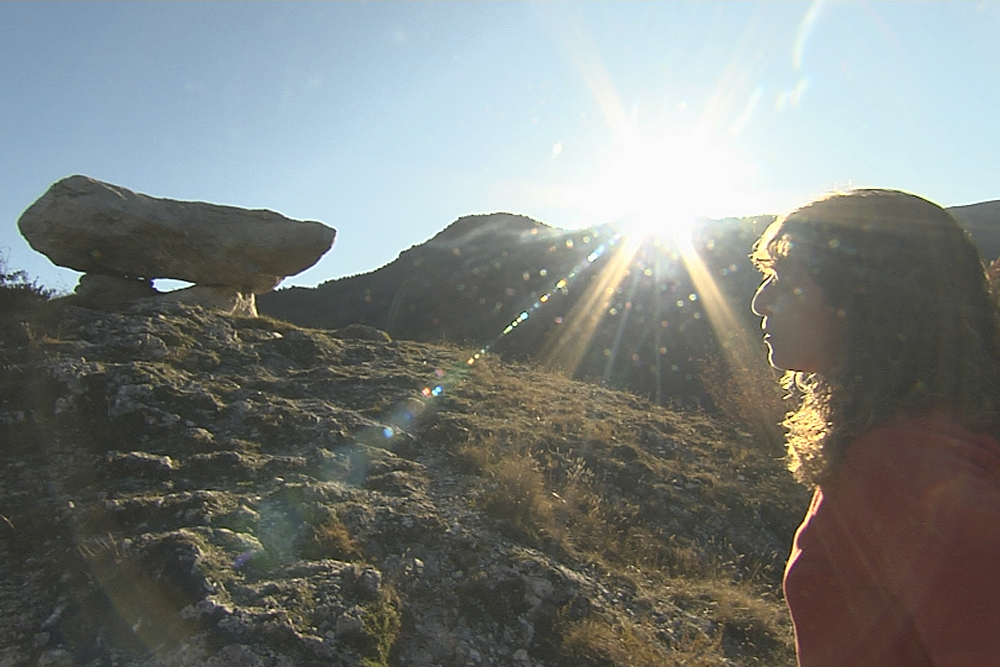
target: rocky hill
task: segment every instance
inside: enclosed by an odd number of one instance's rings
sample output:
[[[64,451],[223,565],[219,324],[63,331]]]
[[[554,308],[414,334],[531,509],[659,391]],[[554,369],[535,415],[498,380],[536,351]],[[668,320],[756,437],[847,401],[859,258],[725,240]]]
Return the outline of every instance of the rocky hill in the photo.
[[[427,342],[446,340],[484,347],[513,359],[529,358],[572,377],[638,393],[661,405],[692,405],[715,408],[720,398],[706,378],[734,375],[722,351],[736,339],[756,339],[760,320],[751,314],[748,303],[760,279],[747,258],[752,244],[774,216],[701,221],[694,227],[688,257],[675,242],[647,240],[636,246],[608,226],[574,231],[557,229],[522,216],[500,213],[462,217],[425,243],[403,251],[395,261],[372,272],[325,283],[315,288],[290,288],[258,296],[259,311],[305,326],[334,328],[358,322],[381,328],[397,338]],[[951,209],[979,245],[986,260],[1000,257],[1000,202],[987,202]],[[691,252],[704,264],[708,281],[697,284],[691,277]],[[713,290],[718,290],[716,309],[728,313],[722,325],[710,310]],[[763,349],[757,344],[755,360],[763,364]],[[517,335],[503,335],[514,324]],[[752,372],[767,373],[763,365]]]
[[[732,315],[730,321],[739,331],[717,331],[710,323],[702,290],[693,283],[680,249],[669,243],[648,241],[636,246],[607,227],[570,231],[553,228],[525,217],[502,213],[461,218],[424,244],[403,251],[396,261],[370,273],[325,283],[316,288],[292,288],[258,296],[259,311],[305,326],[334,328],[358,322],[381,328],[394,337],[426,342],[447,341],[485,347],[510,359],[531,359],[571,377],[641,394],[660,404],[708,406],[713,400],[701,381],[707,365],[720,362],[719,339],[757,330],[759,323],[749,311],[748,302],[759,280],[747,257],[752,242],[772,217],[706,221],[698,227],[694,243]],[[505,335],[513,324],[517,335]]]
[[[179,303],[141,304],[119,313],[82,308],[69,297],[0,321],[0,665],[6,667],[70,665],[258,667],[511,665],[531,667],[678,665],[791,665],[790,631],[777,585],[784,558],[808,498],[781,468],[780,452],[737,427],[699,411],[678,411],[470,348],[395,340],[371,325],[312,330],[269,318],[226,316]],[[490,313],[508,283],[481,282]],[[523,298],[541,287],[530,275],[514,294]],[[397,303],[397,328],[412,314],[407,300]],[[429,249],[456,258],[446,238]],[[469,270],[498,271],[474,257]],[[372,285],[373,302],[391,298]],[[548,264],[555,274],[576,260]]]
[[[952,207],[948,209],[969,232],[978,245],[985,260],[989,261],[1000,258],[1000,200],[993,200],[974,204]]]

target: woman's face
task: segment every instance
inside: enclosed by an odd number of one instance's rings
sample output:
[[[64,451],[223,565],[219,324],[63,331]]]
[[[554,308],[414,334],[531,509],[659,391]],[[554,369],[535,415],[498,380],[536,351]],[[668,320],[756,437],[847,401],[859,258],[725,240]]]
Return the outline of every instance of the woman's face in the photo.
[[[781,261],[781,268],[767,277],[757,290],[751,304],[753,312],[762,317],[762,326],[770,364],[778,369],[825,374],[837,360],[843,330],[843,320],[836,309],[828,303],[822,290],[810,276],[805,266],[791,259]]]

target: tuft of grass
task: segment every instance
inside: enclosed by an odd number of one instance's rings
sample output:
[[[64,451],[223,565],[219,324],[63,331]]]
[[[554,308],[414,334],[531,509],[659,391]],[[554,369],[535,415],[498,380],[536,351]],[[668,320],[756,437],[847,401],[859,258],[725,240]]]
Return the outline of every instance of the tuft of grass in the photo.
[[[587,667],[667,667],[684,665],[690,667],[716,667],[719,663],[721,638],[714,638],[700,632],[670,644],[650,636],[639,626],[628,621],[614,621],[595,615],[577,621],[557,620],[557,630],[560,634],[560,645],[562,657],[559,661],[560,666]]]
[[[362,620],[368,640],[366,648],[368,654],[361,661],[362,667],[388,667],[391,653],[400,631],[402,614],[400,598],[393,586],[385,585],[380,589],[378,598],[371,604],[363,608]]]
[[[495,436],[479,436],[473,439],[461,440],[454,442],[449,442],[449,450],[456,465],[462,473],[472,475],[483,475],[489,468],[491,464],[496,462],[498,448]]]
[[[709,631],[705,636],[712,640],[712,650],[716,656],[724,655],[729,660],[740,659],[740,664],[769,666],[795,664],[793,629],[786,610],[772,592],[761,591],[759,587],[743,583],[736,583],[715,579],[692,580],[675,578],[671,580],[671,598],[679,607],[698,614],[708,622]]]
[[[481,501],[485,514],[500,522],[502,527],[512,534],[537,539],[551,534],[554,527],[553,505],[551,494],[547,491],[544,478],[536,462],[530,457],[509,457],[487,467],[486,471],[490,478],[490,483]]]
[[[597,665],[643,667],[657,667],[666,664],[667,653],[658,646],[640,635],[632,628],[620,626],[616,627],[602,619],[592,617],[573,623],[567,628],[561,644],[567,660],[579,665]]]
[[[322,559],[331,558],[339,560],[351,561],[362,557],[361,551],[346,527],[335,512],[331,512],[324,520],[313,528],[312,538],[303,545],[302,556],[309,559]]]

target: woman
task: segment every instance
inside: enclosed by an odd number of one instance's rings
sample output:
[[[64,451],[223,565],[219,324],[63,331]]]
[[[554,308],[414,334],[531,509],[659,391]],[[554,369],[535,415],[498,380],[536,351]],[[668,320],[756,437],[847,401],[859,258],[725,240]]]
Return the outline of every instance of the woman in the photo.
[[[815,488],[814,499],[796,535],[783,586],[793,622],[799,666],[958,667],[1000,666],[1000,312],[975,246],[948,212],[921,197],[891,190],[856,190],[818,200],[773,223],[755,244],[751,259],[766,276],[751,305],[762,320],[771,365],[786,371],[783,381],[798,407],[785,418],[790,468],[799,480]]]

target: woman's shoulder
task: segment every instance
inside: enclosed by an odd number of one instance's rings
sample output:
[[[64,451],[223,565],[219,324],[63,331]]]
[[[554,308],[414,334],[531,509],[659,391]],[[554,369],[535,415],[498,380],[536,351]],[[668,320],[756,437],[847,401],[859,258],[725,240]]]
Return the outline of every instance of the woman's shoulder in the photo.
[[[914,417],[900,417],[864,432],[850,444],[840,470],[835,474],[840,488],[864,491],[868,495],[897,497],[930,492],[947,486],[954,490],[965,489],[978,493],[987,492],[1000,498],[1000,440],[991,434],[969,431],[942,413]]]
[[[880,553],[886,573],[904,559],[934,553],[974,552],[987,555],[994,560],[1000,556],[1000,443],[994,436],[969,431],[946,419],[932,417],[897,420],[869,430],[852,443],[829,488],[823,487],[824,495],[831,500],[829,509],[837,524],[865,543],[873,553]]]
[[[987,471],[1000,475],[1000,440],[990,433],[970,431],[944,413],[932,413],[927,415],[898,417],[863,433],[848,447],[848,462],[870,464],[880,461],[887,465],[892,464],[906,466],[916,465],[928,460],[940,463],[948,461],[980,467]]]

